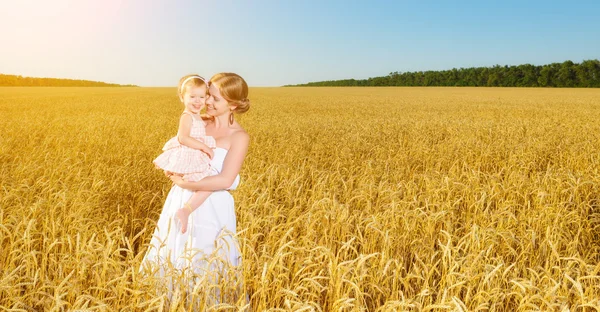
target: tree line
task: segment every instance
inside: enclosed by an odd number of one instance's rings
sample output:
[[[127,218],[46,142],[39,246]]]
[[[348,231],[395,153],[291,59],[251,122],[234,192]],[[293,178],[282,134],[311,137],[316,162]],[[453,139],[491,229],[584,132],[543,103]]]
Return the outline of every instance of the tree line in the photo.
[[[304,84],[286,86],[474,86],[497,87],[569,87],[596,88],[600,87],[600,60],[586,60],[579,64],[569,61],[538,66],[529,64],[512,66],[475,67],[436,71],[402,72],[392,72],[387,76],[364,79],[360,80],[352,79],[311,82]]]
[[[46,86],[69,87],[138,87],[134,85],[124,85],[94,81],[70,79],[50,78],[25,77],[18,75],[10,75],[0,74],[0,86]]]

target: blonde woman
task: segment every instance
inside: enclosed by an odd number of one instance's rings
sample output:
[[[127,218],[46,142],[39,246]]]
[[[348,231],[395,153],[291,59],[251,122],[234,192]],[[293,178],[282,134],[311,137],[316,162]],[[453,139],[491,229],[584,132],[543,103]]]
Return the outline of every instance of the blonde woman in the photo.
[[[246,112],[250,106],[247,83],[239,75],[232,73],[215,74],[209,81],[206,103],[206,135],[214,138],[216,145],[210,164],[214,170],[213,174],[198,181],[185,181],[181,175],[167,174],[174,184],[167,197],[148,250],[143,261],[143,267],[159,275],[169,275],[168,268],[191,273],[194,280],[185,281],[193,288],[197,281],[206,280],[206,276],[221,270],[225,267],[235,267],[241,265],[241,256],[234,236],[236,232],[236,221],[233,196],[227,191],[237,188],[239,181],[239,173],[247,153],[249,142],[249,135],[235,119],[234,115]],[[189,213],[187,229],[184,233],[177,226],[175,212],[188,201],[195,191],[212,192],[202,205]]]

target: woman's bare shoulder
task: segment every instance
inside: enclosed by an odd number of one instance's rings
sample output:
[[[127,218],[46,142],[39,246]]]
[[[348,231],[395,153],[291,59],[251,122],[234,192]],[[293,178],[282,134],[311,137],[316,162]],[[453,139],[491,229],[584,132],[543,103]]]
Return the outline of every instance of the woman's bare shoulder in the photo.
[[[239,127],[240,128],[232,129],[232,131],[230,134],[231,140],[234,141],[241,143],[245,141],[246,145],[249,140],[249,135],[243,128]]]
[[[234,130],[231,134],[232,137],[236,137],[249,138],[249,134],[242,128],[241,127],[238,129]]]

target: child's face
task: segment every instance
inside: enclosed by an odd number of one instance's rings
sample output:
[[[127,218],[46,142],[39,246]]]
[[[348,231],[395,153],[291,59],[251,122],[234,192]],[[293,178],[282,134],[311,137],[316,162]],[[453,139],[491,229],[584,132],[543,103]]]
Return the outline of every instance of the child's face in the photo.
[[[197,87],[195,86],[188,86],[183,98],[183,102],[186,109],[191,112],[195,114],[199,113],[202,108],[203,108],[205,104],[206,90],[206,86]]]

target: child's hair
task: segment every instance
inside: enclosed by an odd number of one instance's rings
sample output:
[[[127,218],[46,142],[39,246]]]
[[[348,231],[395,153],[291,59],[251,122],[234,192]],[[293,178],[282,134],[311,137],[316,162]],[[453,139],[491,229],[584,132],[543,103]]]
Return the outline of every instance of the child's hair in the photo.
[[[183,77],[179,80],[178,89],[178,95],[182,96],[185,95],[188,86],[200,87],[206,85],[208,85],[207,84],[206,80],[202,77],[196,74],[190,74],[192,75],[187,75]]]
[[[236,106],[233,113],[243,113],[249,110],[250,106],[250,102],[248,98],[248,86],[245,80],[237,74],[233,73],[217,73],[210,79],[209,83],[216,83],[222,96],[232,105]]]

